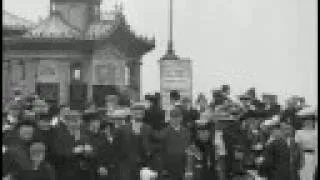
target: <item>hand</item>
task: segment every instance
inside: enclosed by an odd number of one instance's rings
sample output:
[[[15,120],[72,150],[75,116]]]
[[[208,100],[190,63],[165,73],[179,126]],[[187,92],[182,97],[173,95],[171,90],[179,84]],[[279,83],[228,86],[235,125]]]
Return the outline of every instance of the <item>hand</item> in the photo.
[[[103,167],[100,167],[98,170],[98,174],[101,176],[107,176],[108,174],[108,172],[107,168]]]
[[[73,153],[74,153],[78,154],[83,152],[84,150],[84,146],[83,145],[79,145],[75,147],[74,146]]]

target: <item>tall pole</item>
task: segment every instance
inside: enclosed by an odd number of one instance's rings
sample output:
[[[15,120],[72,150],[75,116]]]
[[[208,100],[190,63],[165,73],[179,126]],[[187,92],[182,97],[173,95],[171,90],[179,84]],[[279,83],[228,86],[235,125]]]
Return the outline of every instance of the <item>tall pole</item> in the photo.
[[[174,54],[173,45],[173,0],[170,0],[169,9],[169,35],[168,50],[168,54],[172,55]]]

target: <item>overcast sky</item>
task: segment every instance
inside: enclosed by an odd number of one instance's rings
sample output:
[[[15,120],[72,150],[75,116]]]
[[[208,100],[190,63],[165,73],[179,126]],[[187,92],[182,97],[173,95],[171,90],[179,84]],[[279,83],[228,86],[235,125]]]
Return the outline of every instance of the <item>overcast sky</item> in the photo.
[[[256,87],[258,95],[264,92],[277,94],[281,103],[290,95],[301,95],[306,97],[307,103],[317,105],[317,0],[174,0],[174,24],[174,44],[177,54],[183,57],[188,57],[193,60],[194,82],[194,95],[203,92],[209,96],[210,90],[223,84],[230,84],[232,94],[240,94],[250,87]],[[156,38],[156,49],[143,57],[143,92],[150,92],[159,91],[159,66],[157,61],[165,52],[167,44],[168,30],[168,8],[169,0],[123,0],[128,21],[136,33]],[[4,8],[8,11],[36,22],[39,17],[47,17],[49,9],[49,0],[3,0]],[[104,0],[104,8],[110,8],[115,0]]]

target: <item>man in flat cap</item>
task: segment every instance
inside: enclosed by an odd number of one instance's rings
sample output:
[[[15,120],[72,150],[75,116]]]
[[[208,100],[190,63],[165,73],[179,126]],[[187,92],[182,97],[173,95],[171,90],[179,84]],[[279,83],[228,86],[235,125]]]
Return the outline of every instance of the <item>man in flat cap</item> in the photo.
[[[184,178],[185,174],[186,160],[186,156],[185,152],[188,146],[191,144],[190,139],[190,134],[189,130],[183,127],[181,123],[182,123],[183,115],[180,109],[181,108],[177,108],[177,107],[170,111],[170,117],[169,126],[158,133],[157,136],[162,139],[163,147],[162,158],[164,171],[162,173],[169,177],[170,179],[179,180]]]
[[[192,127],[194,124],[195,120],[199,119],[200,117],[200,112],[193,108],[192,107],[192,103],[190,99],[186,98],[185,97],[182,101],[182,105],[181,107],[183,114],[183,125],[188,128],[192,128]]]
[[[119,180],[135,180],[139,179],[139,172],[141,167],[145,165],[147,157],[149,153],[148,143],[146,138],[149,130],[150,133],[150,127],[143,123],[144,114],[145,110],[144,106],[138,105],[133,105],[130,110],[132,114],[131,116],[130,123],[119,127],[115,135],[115,147],[117,150],[117,159],[116,159],[118,166],[118,171],[117,175]]]
[[[114,137],[114,122],[113,122],[109,120],[106,120],[101,123],[99,135],[99,139],[96,155],[96,162],[97,176],[97,180],[117,180],[116,173],[116,155],[117,149],[115,148]]]
[[[33,140],[34,138],[34,134],[36,127],[36,126],[33,121],[31,121],[21,120],[17,125],[14,130],[12,135],[4,139],[3,143],[5,146],[7,150],[4,155],[4,159],[5,161],[3,162],[4,168],[3,167],[4,172],[3,173],[4,175],[9,174],[15,173],[17,169],[25,170],[29,170],[32,166],[28,153],[30,144]]]
[[[272,131],[269,139],[266,144],[263,154],[263,159],[261,165],[261,174],[268,178],[269,179],[274,180],[287,179],[291,179],[290,176],[290,150],[285,137],[284,133],[280,128],[280,124],[277,124],[273,125]]]
[[[80,113],[76,111],[66,111],[64,116],[65,118],[66,128],[59,128],[55,129],[53,141],[54,149],[55,162],[55,166],[57,173],[57,179],[62,180],[67,180],[80,179],[78,180],[92,179],[95,177],[96,173],[91,167],[90,161],[93,155],[94,151],[92,143],[88,134],[84,131],[82,117]]]
[[[46,156],[45,152],[46,147],[44,143],[40,141],[35,141],[30,144],[29,151],[29,155],[31,163],[31,165],[30,169],[17,169],[16,174],[13,175],[14,179],[19,180],[55,180],[55,175],[53,167],[48,163],[45,160],[45,156]]]
[[[216,162],[215,153],[215,149],[214,145],[212,141],[214,138],[214,124],[208,120],[204,119],[202,120],[197,120],[195,126],[196,124],[196,131],[195,144],[198,149],[200,153],[200,156],[196,158],[198,164],[195,165],[196,170],[197,174],[195,175],[195,179],[203,180],[210,179],[216,179],[217,176],[215,168],[215,160]]]

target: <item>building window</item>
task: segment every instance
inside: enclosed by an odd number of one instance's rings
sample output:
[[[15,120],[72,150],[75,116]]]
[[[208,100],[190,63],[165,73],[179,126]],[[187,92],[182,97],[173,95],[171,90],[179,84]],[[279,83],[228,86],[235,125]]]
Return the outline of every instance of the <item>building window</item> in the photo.
[[[101,19],[100,18],[100,7],[101,6],[97,5],[94,7],[94,11],[96,18],[99,18],[97,20]]]
[[[75,69],[74,72],[74,79],[76,80],[80,80],[81,76],[80,69]]]
[[[52,2],[51,5],[51,11],[54,12],[56,11],[56,6],[55,2]]]
[[[75,81],[80,81],[81,79],[81,66],[78,62],[77,64],[74,64],[71,70],[72,74],[71,73],[72,77],[72,80]]]

